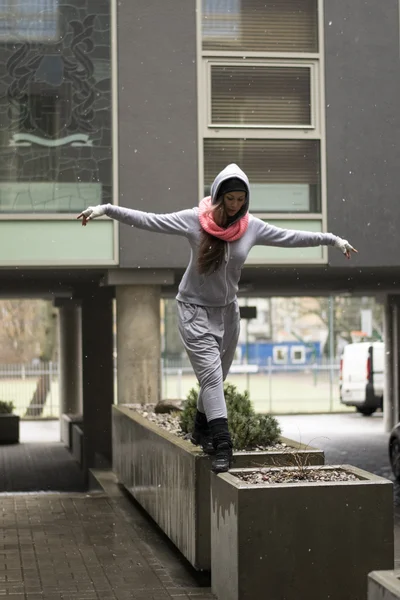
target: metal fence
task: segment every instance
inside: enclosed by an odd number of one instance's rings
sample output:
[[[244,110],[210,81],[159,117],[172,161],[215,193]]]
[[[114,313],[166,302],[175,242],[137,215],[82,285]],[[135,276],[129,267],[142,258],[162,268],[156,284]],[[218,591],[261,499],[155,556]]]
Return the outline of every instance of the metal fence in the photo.
[[[48,362],[50,363],[0,365],[0,400],[14,403],[14,412],[22,418],[59,418],[59,368],[57,363]]]
[[[308,365],[275,365],[270,358],[266,364],[233,364],[227,379],[231,383],[235,384],[240,391],[248,390],[255,409],[259,412],[277,414],[317,412],[325,413],[351,410],[340,403],[339,390],[339,362],[330,363],[323,359]],[[196,378],[188,361],[164,361],[162,363],[162,396],[166,399],[185,398],[189,390],[196,385]]]
[[[292,366],[274,365],[270,359],[267,364],[233,364],[227,380],[236,385],[240,391],[248,390],[255,409],[259,412],[278,414],[308,412],[313,413],[318,412],[325,413],[349,410],[340,403],[339,394],[339,364],[320,361],[310,365],[298,365]],[[0,365],[0,400],[13,402],[15,408],[14,412],[22,418],[31,419],[59,418],[60,410],[59,377],[59,365],[55,363]],[[162,399],[184,399],[191,388],[198,385],[188,359],[176,361],[161,360],[162,384]]]

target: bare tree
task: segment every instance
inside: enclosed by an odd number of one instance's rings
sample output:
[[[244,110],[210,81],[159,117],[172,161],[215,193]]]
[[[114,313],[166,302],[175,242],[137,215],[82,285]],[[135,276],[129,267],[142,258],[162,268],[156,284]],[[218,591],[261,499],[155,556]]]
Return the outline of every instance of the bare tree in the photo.
[[[372,339],[381,339],[383,334],[382,328],[383,318],[383,308],[381,304],[377,303],[374,297],[344,296],[335,296],[333,299],[334,304],[333,309],[333,332],[330,331],[329,306],[329,297],[316,298],[317,304],[317,308],[306,312],[317,315],[328,330],[328,337],[325,344],[324,351],[325,356],[329,354],[330,339],[330,335],[334,334],[334,348],[337,349],[337,343],[339,336],[350,344],[353,340],[352,333],[361,330],[361,310],[368,309],[372,311],[372,320],[373,328]]]
[[[57,344],[56,334],[57,330],[57,313],[50,301],[13,299],[0,301],[0,337],[1,359],[12,363],[19,362],[31,362],[35,357],[44,362],[48,362],[54,360],[56,356]],[[51,384],[50,377],[46,372],[39,375],[35,390],[26,414],[30,416],[38,416],[42,413]]]
[[[47,363],[53,361],[56,355],[57,341],[57,312],[50,302],[46,302],[42,308],[41,323],[42,340],[40,357],[41,361]],[[36,388],[25,416],[39,416],[42,414],[46,399],[51,387],[51,377],[47,371],[39,376],[37,383]]]
[[[0,301],[0,329],[1,349],[2,359],[8,362],[23,362],[30,361],[34,358],[40,355],[43,340],[42,317],[45,302],[38,300],[26,300],[15,299]]]

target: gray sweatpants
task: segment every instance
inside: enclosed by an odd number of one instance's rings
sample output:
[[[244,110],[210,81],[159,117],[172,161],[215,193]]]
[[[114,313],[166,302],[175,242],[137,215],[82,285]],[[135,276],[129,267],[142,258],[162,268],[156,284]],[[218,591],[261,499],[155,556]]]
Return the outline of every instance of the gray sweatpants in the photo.
[[[179,332],[193,368],[200,385],[200,390],[198,402],[198,410],[205,413],[208,421],[218,418],[227,418],[227,413],[223,385],[233,360],[238,340],[240,327],[240,315],[237,300],[224,307],[208,307],[184,303],[177,300],[179,323]]]

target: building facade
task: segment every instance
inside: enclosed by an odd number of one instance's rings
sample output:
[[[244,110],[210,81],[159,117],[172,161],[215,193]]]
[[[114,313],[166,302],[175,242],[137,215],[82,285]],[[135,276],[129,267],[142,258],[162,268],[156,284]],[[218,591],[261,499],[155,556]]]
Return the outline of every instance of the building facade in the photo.
[[[118,0],[6,0],[0,6],[0,283],[3,295],[38,295],[52,297],[60,310],[64,411],[84,409],[87,465],[91,466],[110,453],[110,406],[113,400],[112,369],[112,302],[116,299],[118,351],[118,402],[154,401],[159,397],[160,297],[174,296],[190,252],[183,239],[140,231],[102,218],[82,229],[75,217],[87,205],[109,202],[151,212],[171,212],[196,205],[209,190],[213,178],[227,163],[237,162],[250,176],[252,195],[251,212],[280,227],[332,232],[350,240],[360,253],[348,264],[337,250],[318,247],[294,250],[254,247],[242,275],[241,292],[246,295],[350,293],[377,294],[386,302],[388,357],[387,374],[388,424],[398,417],[398,306],[400,254],[398,247],[399,132],[399,1],[358,0],[329,2],[321,0]]]

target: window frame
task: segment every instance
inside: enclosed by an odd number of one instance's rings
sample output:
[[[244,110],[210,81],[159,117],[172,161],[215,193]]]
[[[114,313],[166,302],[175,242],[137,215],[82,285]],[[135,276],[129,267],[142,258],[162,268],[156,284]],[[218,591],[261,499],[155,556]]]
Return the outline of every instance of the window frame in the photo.
[[[111,111],[112,123],[112,156],[113,160],[112,173],[113,205],[118,206],[119,202],[119,161],[118,98],[119,94],[118,79],[118,19],[117,0],[110,0],[110,46],[111,54],[110,58],[112,101]],[[72,221],[76,222],[76,214],[72,213],[56,213],[52,212],[40,213],[0,213],[0,224],[4,221],[17,222],[36,221],[40,222],[49,221],[62,223],[64,221]],[[86,266],[102,266],[106,265],[113,266],[118,265],[120,260],[119,227],[118,221],[114,220],[112,224],[113,232],[113,259],[110,261],[87,260]],[[48,266],[54,264],[50,261],[39,262],[35,261],[35,266]],[[15,266],[9,262],[2,261],[2,266]],[[107,217],[101,217],[98,221],[107,220]],[[72,264],[69,259],[67,267]],[[57,261],[58,267],[61,263]]]
[[[291,364],[296,365],[305,365],[307,356],[306,351],[306,347],[303,345],[294,345],[290,347],[290,360]],[[295,353],[300,351],[302,355],[300,359],[299,359],[295,357]]]
[[[285,345],[274,345],[272,351],[273,364],[276,366],[285,366],[289,364],[289,347]],[[278,352],[282,352],[283,356],[282,360],[278,356]]]
[[[309,221],[311,213],[320,220],[322,207],[321,176],[321,151],[319,139],[310,137],[293,139],[293,136],[278,139],[270,136],[256,137],[248,135],[240,138],[207,136],[202,138],[203,150],[203,187],[202,194],[208,194],[213,178],[207,163],[211,161],[216,169],[222,169],[225,163],[235,163],[241,166],[246,172],[250,181],[250,185],[254,184],[253,193],[257,194],[256,185],[270,184],[279,186],[287,184],[289,188],[292,183],[309,185],[308,208],[288,210],[283,209],[277,210],[281,202],[274,203],[275,208],[268,210],[265,204],[255,206],[255,199],[251,204],[251,213],[260,218],[267,216],[266,220],[275,219],[277,214],[287,215],[290,221],[290,215],[301,215]],[[287,162],[287,152],[293,152],[298,159],[307,151],[314,153],[307,169],[304,173],[308,172],[310,176],[301,181],[288,179],[295,173],[300,174],[298,170],[285,170],[284,163],[274,164],[277,177],[263,177],[269,163],[258,163],[257,155],[267,148],[269,144],[268,154],[278,152],[285,162]],[[223,147],[226,153],[223,164],[218,160]],[[317,185],[317,198],[312,196],[312,185]],[[286,176],[285,180],[281,178],[280,164]],[[287,141],[290,147],[281,149]],[[264,193],[268,194],[268,188]],[[249,165],[253,164],[253,168]],[[316,198],[317,202],[313,202]]]
[[[325,88],[325,73],[324,0],[317,0],[318,17],[317,21],[319,46],[317,52],[276,52],[203,50],[202,37],[202,0],[196,0],[196,12],[197,82],[198,117],[198,196],[199,200],[203,197],[204,181],[204,138],[217,137],[225,138],[298,139],[315,139],[320,141],[320,175],[321,197],[321,213],[253,213],[258,217],[271,221],[281,218],[287,220],[293,220],[300,221],[299,228],[301,228],[301,221],[312,219],[319,223],[321,232],[327,232],[327,185],[326,130],[325,115],[326,111]],[[207,121],[206,106],[209,101],[204,92],[205,81],[204,76],[205,64],[207,60],[226,63],[231,61],[243,63],[245,59],[266,64],[270,61],[294,61],[296,65],[306,61],[317,64],[317,75],[312,79],[314,87],[314,105],[317,112],[315,129],[253,128],[240,129],[236,128],[213,128],[204,126]],[[321,258],[281,258],[272,262],[268,260],[247,261],[248,264],[268,265],[293,264],[328,264],[328,250],[327,246],[321,246]]]
[[[273,130],[275,134],[271,137],[276,137],[276,131],[289,132],[292,138],[292,131],[302,132],[305,137],[310,131],[319,131],[319,100],[317,92],[319,85],[319,65],[317,61],[306,60],[266,59],[246,59],[239,61],[234,58],[222,60],[209,57],[202,60],[202,74],[203,80],[201,84],[202,88],[206,90],[206,105],[202,111],[203,121],[203,137],[213,137],[221,128],[226,137],[240,137],[239,131],[247,132],[245,137],[267,137],[266,130]],[[260,67],[301,68],[308,69],[310,74],[310,95],[311,105],[310,109],[311,121],[309,125],[303,124],[295,125],[273,124],[250,124],[245,126],[233,123],[217,124],[212,122],[212,70],[213,66],[224,67],[245,66],[252,67]],[[246,135],[250,129],[252,135]]]

